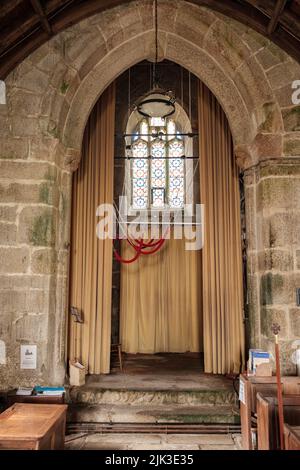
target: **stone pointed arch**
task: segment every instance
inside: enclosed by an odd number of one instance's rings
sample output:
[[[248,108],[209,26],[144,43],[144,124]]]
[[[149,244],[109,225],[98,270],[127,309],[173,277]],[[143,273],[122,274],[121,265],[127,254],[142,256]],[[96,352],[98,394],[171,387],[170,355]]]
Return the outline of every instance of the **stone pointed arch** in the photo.
[[[8,314],[3,317],[3,331],[10,332],[3,337],[11,354],[3,368],[6,388],[27,384],[21,374],[15,379],[15,366],[19,360],[19,345],[24,339],[40,343],[39,367],[29,382],[62,383],[65,369],[64,344],[65,315],[68,309],[68,264],[70,234],[72,172],[78,165],[84,128],[92,107],[106,86],[125,70],[139,61],[154,57],[153,0],[139,0],[125,3],[92,16],[61,32],[30,55],[10,73],[6,80],[7,104],[1,105],[0,122],[0,194],[5,208],[1,252],[1,286],[19,285],[20,274],[27,274],[21,288],[8,298],[5,293],[0,307]],[[183,0],[160,0],[159,5],[159,56],[175,62],[194,73],[214,92],[227,115],[233,136],[238,163],[245,171],[245,192],[249,247],[249,307],[252,335],[251,344],[255,347],[268,347],[268,319],[282,319],[283,325],[288,315],[294,331],[298,325],[294,302],[295,288],[299,283],[298,203],[300,166],[299,105],[291,102],[293,80],[300,79],[300,65],[274,44],[248,27],[205,7]],[[285,327],[286,356],[292,329]],[[288,304],[285,312],[281,311],[284,301]],[[16,319],[14,312],[20,312],[20,318]]]
[[[123,72],[135,64],[149,57],[147,53],[147,46],[149,39],[149,33],[145,33],[120,45],[103,58],[84,78],[77,89],[69,108],[63,128],[62,141],[67,150],[68,160],[73,154],[73,162],[80,154],[82,138],[86,122],[93,106],[105,88]],[[250,145],[256,134],[256,130],[248,110],[235,83],[226,76],[218,63],[211,58],[206,52],[195,46],[180,36],[170,34],[167,39],[164,57],[184,67],[192,72],[206,84],[218,98],[226,113],[231,127],[234,141],[236,146],[245,146]]]
[[[282,96],[293,78],[297,79],[300,74],[300,66],[284,52],[268,40],[249,28],[221,14],[202,6],[195,5],[183,0],[164,0],[159,3],[159,57],[174,61],[194,73],[211,89],[220,102],[229,120],[239,164],[245,168],[261,159],[279,157],[283,152],[282,135],[286,125],[288,131],[291,126],[289,113],[282,115],[281,107],[287,106]],[[35,95],[35,109],[41,108],[39,120],[40,136],[47,134],[59,139],[58,153],[63,156],[68,168],[74,169],[79,158],[83,129],[93,105],[107,85],[125,70],[139,61],[153,57],[154,34],[153,27],[153,1],[142,0],[137,3],[130,2],[105,11],[83,20],[60,33],[28,57],[7,79],[8,93],[14,95],[16,89],[23,89]],[[33,103],[30,96],[26,95],[25,99]]]
[[[175,62],[191,71],[209,87],[219,100],[227,116],[232,132],[237,157],[241,166],[245,167],[258,161],[262,146],[271,149],[271,156],[279,156],[282,150],[281,144],[275,136],[282,131],[283,125],[277,97],[272,88],[272,84],[259,59],[262,50],[269,54],[269,42],[244,26],[206,8],[189,4],[182,0],[171,2],[167,0],[160,5],[159,58],[164,58]],[[64,33],[66,38],[72,38],[73,44],[69,48],[69,54],[74,60],[73,65],[77,71],[74,81],[72,98],[62,108],[59,124],[61,131],[61,140],[67,156],[66,162],[71,162],[74,169],[79,158],[81,143],[84,127],[92,107],[105,88],[122,72],[142,60],[152,58],[154,38],[151,1],[143,0],[139,5],[138,12],[129,4],[112,9],[76,25],[76,31],[72,35],[72,27]],[[76,38],[79,33],[85,33],[88,41],[93,40],[92,45],[77,51]],[[273,44],[273,61],[288,60],[288,56]],[[100,28],[102,35],[94,31],[95,24]],[[102,23],[109,20],[109,26]],[[286,66],[293,68],[291,63]]]

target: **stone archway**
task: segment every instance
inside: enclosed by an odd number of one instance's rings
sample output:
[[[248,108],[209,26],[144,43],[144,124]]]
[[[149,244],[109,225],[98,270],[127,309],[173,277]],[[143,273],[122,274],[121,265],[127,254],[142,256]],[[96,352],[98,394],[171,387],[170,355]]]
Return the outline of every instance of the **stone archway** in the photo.
[[[232,24],[223,16],[212,12],[206,8],[189,5],[190,12],[184,14],[182,20],[182,13],[187,7],[184,2],[171,3],[166,1],[161,8],[160,16],[165,14],[168,20],[164,21],[159,34],[160,48],[160,59],[166,58],[188,69],[201,79],[216,95],[227,115],[232,131],[237,157],[241,166],[246,167],[258,160],[258,155],[263,152],[262,148],[267,145],[275,157],[280,155],[282,149],[276,135],[283,130],[283,123],[277,98],[273,91],[271,82],[267,79],[264,69],[251,49],[253,38],[241,41],[239,34],[248,35],[247,29],[232,20]],[[123,42],[119,36],[114,48],[110,49],[108,54],[100,47],[93,51],[88,59],[82,62],[79,72],[80,81],[72,97],[72,102],[63,108],[63,120],[60,120],[60,127],[63,128],[62,142],[67,149],[67,154],[76,160],[78,158],[84,126],[88,115],[93,105],[103,90],[122,72],[134,64],[153,55],[153,23],[148,21],[148,30],[143,28],[143,22],[130,24],[124,20],[126,27],[121,27]],[[112,23],[110,28],[113,32],[120,24],[119,14],[126,18],[125,8],[119,8],[108,18],[115,20],[118,24]],[[268,46],[263,38],[256,35],[258,50],[264,50],[267,56]],[[281,54],[282,60],[286,54],[277,49],[275,54]],[[128,15],[132,20],[133,12],[129,9]],[[181,21],[174,20],[180,14]]]
[[[83,130],[90,111],[101,93],[121,72],[139,61],[152,56],[154,39],[152,1],[143,0],[137,4],[130,2],[84,20],[59,34],[28,57],[7,78],[8,105],[0,110],[1,161],[2,243],[0,247],[3,279],[1,292],[4,317],[2,331],[9,359],[1,370],[4,374],[3,384],[12,385],[35,381],[62,382],[64,374],[64,340],[68,285],[68,259],[70,216],[71,172],[78,166]],[[269,346],[268,322],[277,317],[282,321],[286,348],[294,335],[291,325],[297,315],[293,294],[298,278],[300,244],[296,236],[297,204],[300,145],[298,107],[289,101],[292,80],[300,78],[300,66],[284,52],[257,33],[229,18],[205,8],[180,0],[164,0],[159,9],[159,31],[160,57],[172,60],[194,73],[214,92],[226,112],[232,131],[238,163],[246,172],[246,195],[248,226],[249,285],[250,313],[252,320],[252,344]],[[16,377],[15,364],[19,364],[19,344],[25,341],[36,342],[39,347],[38,369],[33,372],[20,371]]]
[[[62,139],[62,143],[66,146],[68,154],[80,152],[82,137],[87,117],[96,101],[106,87],[121,73],[140,61],[148,58],[144,50],[144,44],[148,44],[150,34],[146,33],[139,36],[138,40],[141,47],[136,46],[137,37],[128,41],[112,51],[109,56],[105,56],[81,82],[74,96],[66,117]],[[219,98],[227,112],[236,146],[246,147],[253,141],[255,134],[255,129],[246,106],[235,84],[231,83],[220,67],[205,53],[193,47],[182,37],[170,35],[163,58],[171,60],[189,70],[209,86]],[[207,64],[207,70],[201,70],[203,62]],[[189,57],[194,57],[195,62],[190,61]],[[118,64],[113,68],[111,64]],[[186,51],[182,55],[181,51]]]

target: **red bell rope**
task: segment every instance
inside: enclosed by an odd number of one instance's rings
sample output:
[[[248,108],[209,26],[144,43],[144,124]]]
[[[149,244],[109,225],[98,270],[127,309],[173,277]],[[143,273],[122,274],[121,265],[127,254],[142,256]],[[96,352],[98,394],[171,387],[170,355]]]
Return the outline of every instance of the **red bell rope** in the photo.
[[[158,245],[160,243],[161,239],[160,239],[156,242],[153,243],[154,239],[151,239],[149,243],[144,242],[144,241],[142,238],[143,244],[142,248],[149,247],[154,247]],[[127,238],[128,243],[133,247],[135,248],[135,249],[140,247],[140,245],[139,240],[134,240],[138,242],[138,245],[134,245],[136,244],[129,238]]]
[[[155,253],[161,248],[165,241],[165,239],[161,239],[160,241],[159,239],[159,243],[153,250],[147,251],[145,251],[141,250],[140,253],[146,255],[153,254]]]
[[[115,248],[114,249],[114,253],[115,257],[117,260],[118,261],[125,264],[128,264],[132,263],[138,259],[140,255],[141,249],[140,250],[136,250],[136,253],[134,257],[130,259],[126,259],[122,258]]]
[[[160,245],[161,240],[164,240],[164,237],[163,237],[157,241],[153,243],[153,238],[149,243],[145,243],[144,241],[144,247],[154,247],[158,245],[159,243]]]
[[[133,247],[136,252],[135,257],[128,259],[124,259],[117,251],[114,246],[114,254],[116,259],[120,262],[125,264],[129,264],[134,262],[138,259],[140,255],[148,255],[156,253],[163,245],[165,241],[166,234],[160,239],[155,242],[153,238],[148,242],[146,242],[142,239],[139,240],[127,238],[127,242]],[[153,248],[152,250],[148,250],[148,248]]]

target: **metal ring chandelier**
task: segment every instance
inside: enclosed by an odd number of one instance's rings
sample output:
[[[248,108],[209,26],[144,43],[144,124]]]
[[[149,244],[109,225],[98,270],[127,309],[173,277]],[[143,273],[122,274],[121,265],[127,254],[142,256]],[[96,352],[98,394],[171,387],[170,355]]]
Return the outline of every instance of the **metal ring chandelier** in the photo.
[[[155,24],[155,61],[153,65],[153,86],[152,90],[137,103],[136,108],[139,114],[145,117],[149,118],[156,117],[165,118],[171,116],[175,111],[175,97],[171,91],[167,91],[159,87],[158,82],[157,72],[158,54],[158,11],[157,0],[154,0]]]

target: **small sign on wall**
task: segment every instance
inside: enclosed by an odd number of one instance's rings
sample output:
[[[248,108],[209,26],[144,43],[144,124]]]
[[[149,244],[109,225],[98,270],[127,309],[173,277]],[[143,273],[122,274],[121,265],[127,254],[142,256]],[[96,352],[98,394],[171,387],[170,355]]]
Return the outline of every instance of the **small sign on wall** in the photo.
[[[4,81],[0,80],[0,105],[5,105],[6,103],[6,86]]]
[[[6,348],[5,344],[3,340],[0,340],[0,365],[5,365],[6,363]]]
[[[23,369],[36,369],[37,365],[37,346],[35,345],[21,345],[20,356],[20,368]]]
[[[244,381],[240,379],[239,384],[239,400],[244,404],[246,404],[245,393],[245,386]]]

